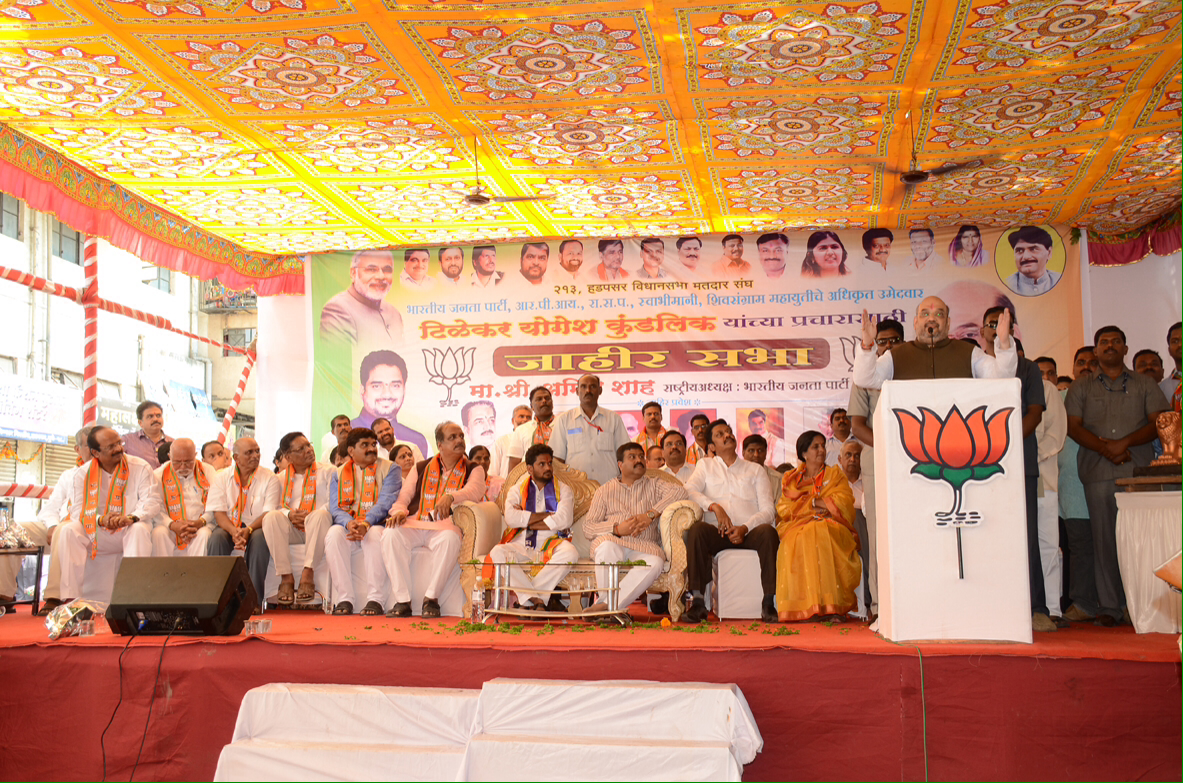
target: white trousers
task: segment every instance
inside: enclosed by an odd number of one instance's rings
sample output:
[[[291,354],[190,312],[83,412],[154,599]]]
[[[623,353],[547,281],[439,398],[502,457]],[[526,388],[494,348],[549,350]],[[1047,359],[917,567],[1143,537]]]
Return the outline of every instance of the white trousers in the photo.
[[[868,560],[867,586],[870,592],[871,600],[869,612],[878,615],[877,555],[876,518],[874,472],[874,448],[864,445],[861,456],[861,476],[864,490],[863,511],[867,527],[866,551]]]
[[[48,580],[41,599],[61,599],[60,588],[61,557],[59,557],[61,537],[55,534],[51,544],[48,540],[48,529],[45,524],[37,520],[20,523],[36,546],[49,546]],[[0,596],[15,596],[16,588],[16,577],[25,558],[14,556],[0,557]]]
[[[531,576],[528,571],[519,565],[513,565],[508,568],[510,586],[528,588],[543,592],[539,594],[532,592],[519,596],[519,603],[523,598],[537,597],[544,601],[549,599],[549,595],[558,583],[570,571],[570,565],[578,561],[579,555],[575,546],[569,541],[563,541],[556,548],[548,562],[540,570],[536,576]],[[490,559],[494,564],[503,563],[540,563],[540,550],[528,548],[523,540],[516,540],[506,544],[499,544],[493,547],[489,554]],[[546,531],[537,531],[540,546],[550,534]]]
[[[324,557],[324,541],[332,520],[326,507],[312,512],[305,518],[305,531],[298,531],[281,511],[270,511],[264,515],[261,528],[269,549],[276,573],[280,576],[291,575],[293,571],[289,546],[293,544],[305,544],[305,556],[302,566],[311,569]]]
[[[198,557],[206,555],[211,530],[207,524],[199,529],[185,549],[179,549],[176,545],[176,536],[166,525],[157,525],[152,530],[152,555],[156,557],[189,556]]]
[[[147,521],[140,521],[117,531],[111,531],[101,527],[96,528],[97,558],[92,561],[90,557],[91,539],[80,521],[70,521],[59,526],[54,538],[62,537],[59,553],[62,559],[60,592],[62,598],[73,599],[83,597],[109,601],[111,596],[82,596],[81,592],[86,572],[91,565],[118,554],[128,557],[148,557],[152,555],[151,526]]]
[[[626,561],[644,561],[646,566],[632,566],[620,580],[618,608],[623,611],[630,605],[660,576],[664,562],[662,557],[628,548],[613,540],[605,540],[598,544],[593,560],[598,564]],[[606,589],[609,585],[609,567],[597,565],[595,569],[599,601],[608,602]]]
[[[1044,583],[1046,602],[1051,616],[1058,617],[1062,615],[1061,605],[1062,585],[1062,553],[1059,546],[1058,505],[1058,493],[1045,490],[1044,496],[1037,499],[1037,519],[1038,541]]]
[[[430,576],[424,594],[425,598],[438,599],[448,579],[459,566],[457,562],[462,538],[453,530],[412,529],[400,526],[386,529],[382,537],[382,554],[387,573],[393,586],[393,599],[395,603],[410,602],[412,581],[411,559],[412,550],[419,546],[428,549],[430,560]]]
[[[389,582],[383,561],[381,544],[385,529],[380,526],[372,526],[361,541],[351,541],[347,539],[347,529],[341,525],[332,525],[324,539],[324,553],[331,576],[334,603],[349,602],[356,610],[361,609],[354,588],[354,558],[359,552],[362,557],[360,565],[367,588],[366,602],[374,601],[383,606],[389,591]]]

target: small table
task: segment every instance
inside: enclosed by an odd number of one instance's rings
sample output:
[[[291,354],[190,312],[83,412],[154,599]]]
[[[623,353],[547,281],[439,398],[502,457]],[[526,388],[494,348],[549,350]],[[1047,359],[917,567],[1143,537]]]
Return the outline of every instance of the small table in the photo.
[[[1179,633],[1181,628],[1181,597],[1153,573],[1156,568],[1179,552],[1183,544],[1183,511],[1180,504],[1183,494],[1177,491],[1129,491],[1116,493],[1117,514],[1116,531],[1119,564],[1130,616],[1137,633]]]
[[[41,588],[41,580],[43,568],[44,547],[26,547],[22,548],[6,548],[0,549],[0,556],[21,556],[32,555],[36,557],[36,571],[33,596],[31,600],[29,599],[16,600],[8,604],[0,604],[0,615],[4,614],[8,608],[20,604],[31,604],[33,616],[38,614],[40,608]]]
[[[496,621],[502,617],[540,621],[556,619],[610,620],[625,626],[631,625],[631,618],[626,607],[619,606],[619,585],[621,577],[633,566],[627,563],[579,564],[554,563],[540,564],[532,563],[493,563],[494,573],[491,601],[486,604],[484,612],[486,618],[492,617]],[[509,568],[516,565],[527,568],[539,565],[550,567],[567,566],[570,570],[565,578],[569,583],[580,584],[575,588],[556,587],[553,591],[541,591],[530,588],[509,585]],[[510,592],[519,594],[566,593],[571,597],[571,606],[567,612],[551,612],[511,608]],[[607,610],[593,612],[585,611],[579,601],[580,610],[575,612],[576,596],[593,595],[598,591],[607,595]],[[607,569],[608,584],[601,590],[595,586],[595,570],[599,566]]]

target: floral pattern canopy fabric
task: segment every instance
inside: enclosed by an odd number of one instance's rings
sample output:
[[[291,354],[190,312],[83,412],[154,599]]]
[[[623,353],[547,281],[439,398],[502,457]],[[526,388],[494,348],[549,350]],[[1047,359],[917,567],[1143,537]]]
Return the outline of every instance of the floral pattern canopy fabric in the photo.
[[[335,249],[544,236],[661,235],[820,226],[844,228],[1068,223],[1109,235],[1133,230],[1178,205],[1180,194],[1180,7],[1169,0],[1002,0],[835,2],[792,4],[694,2],[690,0],[542,0],[0,0],[0,122],[159,209],[173,213],[246,252],[289,254]],[[484,186],[491,195],[550,196],[545,200],[466,207],[461,195],[474,186],[474,143]],[[907,189],[897,176],[910,165],[913,133],[920,168],[971,162],[956,173]]]

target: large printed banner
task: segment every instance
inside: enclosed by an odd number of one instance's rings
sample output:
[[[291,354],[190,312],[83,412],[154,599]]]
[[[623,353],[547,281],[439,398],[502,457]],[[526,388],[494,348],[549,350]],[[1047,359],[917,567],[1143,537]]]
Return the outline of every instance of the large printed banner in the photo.
[[[828,430],[828,412],[848,402],[853,355],[863,309],[875,319],[899,319],[911,339],[914,310],[924,297],[937,294],[950,305],[953,337],[977,339],[984,310],[999,303],[1013,308],[1028,358],[1049,354],[1064,364],[1081,340],[1079,256],[1064,227],[1043,226],[996,229],[963,226],[954,230],[801,232],[636,239],[591,239],[324,254],[312,258],[310,293],[315,333],[314,432],[324,434],[333,415],[348,413],[356,426],[370,425],[375,417],[393,419],[398,440],[414,442],[426,456],[434,451],[434,427],[448,418],[464,425],[468,443],[489,445],[512,428],[512,413],[538,384],[551,389],[558,412],[578,405],[577,380],[586,372],[600,376],[604,391],[599,404],[622,414],[631,430],[642,428],[640,406],[653,399],[664,407],[665,424],[689,433],[691,416],[699,411],[731,421],[740,439],[754,431],[770,440],[769,465],[794,457],[792,442],[804,429]]]

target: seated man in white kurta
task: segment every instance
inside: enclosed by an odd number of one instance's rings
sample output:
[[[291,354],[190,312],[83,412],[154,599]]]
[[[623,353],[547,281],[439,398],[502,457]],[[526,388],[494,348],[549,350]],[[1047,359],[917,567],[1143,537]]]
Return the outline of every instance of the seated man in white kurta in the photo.
[[[265,584],[271,555],[265,537],[261,531],[262,519],[267,512],[278,508],[281,485],[273,472],[260,465],[261,455],[259,446],[253,438],[244,437],[236,440],[232,448],[232,465],[217,474],[207,498],[206,513],[214,515],[217,526],[211,534],[208,552],[211,556],[229,556],[236,550],[242,551],[259,602],[265,601]]]
[[[71,520],[56,534],[64,536],[59,550],[63,560],[61,571],[61,590],[64,601],[82,597],[108,601],[110,596],[82,596],[82,589],[86,570],[100,559],[114,556],[147,557],[151,555],[151,523],[160,511],[159,487],[149,465],[142,460],[124,454],[122,440],[116,431],[107,427],[96,427],[87,438],[92,458],[84,470],[76,471],[71,499]]]
[[[665,559],[657,523],[662,512],[672,503],[689,497],[685,488],[678,483],[646,476],[644,448],[630,441],[617,448],[618,475],[597,489],[583,523],[586,536],[590,540],[593,560],[597,563],[596,578],[599,593],[597,602],[589,608],[589,612],[608,610],[609,569],[605,564],[629,561],[645,561],[645,566],[634,566],[620,579],[618,608],[623,611],[653,583],[660,574]]]
[[[205,463],[198,460],[196,444],[189,438],[178,438],[171,443],[168,461],[153,472],[160,486],[162,502],[161,513],[157,515],[152,532],[152,554],[157,557],[174,556],[206,556],[211,530],[209,522],[213,516],[206,517],[205,510],[208,492],[216,472]]]
[[[73,489],[74,473],[79,470],[84,470],[90,459],[90,449],[86,441],[92,426],[87,426],[79,430],[75,438],[75,448],[78,455],[78,466],[66,469],[58,478],[51,496],[43,503],[35,519],[20,523],[35,546],[47,547],[47,553],[50,557],[47,583],[42,595],[44,600],[37,614],[44,615],[61,603],[60,582],[60,539],[55,535],[61,522],[69,521],[69,504]],[[17,590],[17,576],[24,558],[12,556],[0,557],[0,603],[9,603],[14,600]]]
[[[264,514],[262,528],[280,584],[277,590],[277,602],[281,605],[311,602],[315,595],[314,568],[324,558],[324,540],[332,520],[327,514],[313,513],[327,506],[330,496],[329,486],[334,468],[316,463],[314,447],[302,432],[290,432],[280,439],[279,451],[287,459],[288,467],[277,476],[281,486],[279,507]],[[290,545],[305,544],[302,572],[297,590],[293,573]]]
[[[553,471],[553,451],[546,444],[536,444],[527,449],[524,458],[527,476],[507,494],[504,517],[507,528],[500,543],[492,548],[489,555],[491,563],[535,563],[529,573],[518,564],[508,567],[510,587],[530,588],[531,592],[519,595],[519,603],[525,608],[565,611],[558,594],[551,592],[579,558],[577,548],[569,541],[574,509],[574,489],[555,479]]]
[[[367,588],[367,601],[360,614],[370,616],[382,614],[387,591],[387,574],[381,551],[385,520],[402,486],[401,470],[392,462],[378,457],[378,442],[374,432],[366,428],[354,428],[344,444],[350,457],[331,474],[328,509],[317,510],[316,514],[331,514],[332,523],[325,538],[325,554],[337,599],[333,611],[335,615],[351,615],[358,600],[354,589],[353,555],[359,552],[363,555],[362,567]]]
[[[394,605],[386,614],[392,617],[406,617],[411,615],[411,552],[416,547],[426,547],[431,553],[430,577],[425,590],[421,613],[423,617],[440,617],[441,610],[438,600],[444,586],[459,566],[457,560],[461,543],[460,530],[452,523],[451,510],[456,502],[480,502],[486,491],[485,470],[466,459],[463,429],[457,424],[447,420],[436,427],[435,434],[438,454],[431,459],[419,462],[407,477],[390,514],[382,543],[383,559],[393,586]]]

